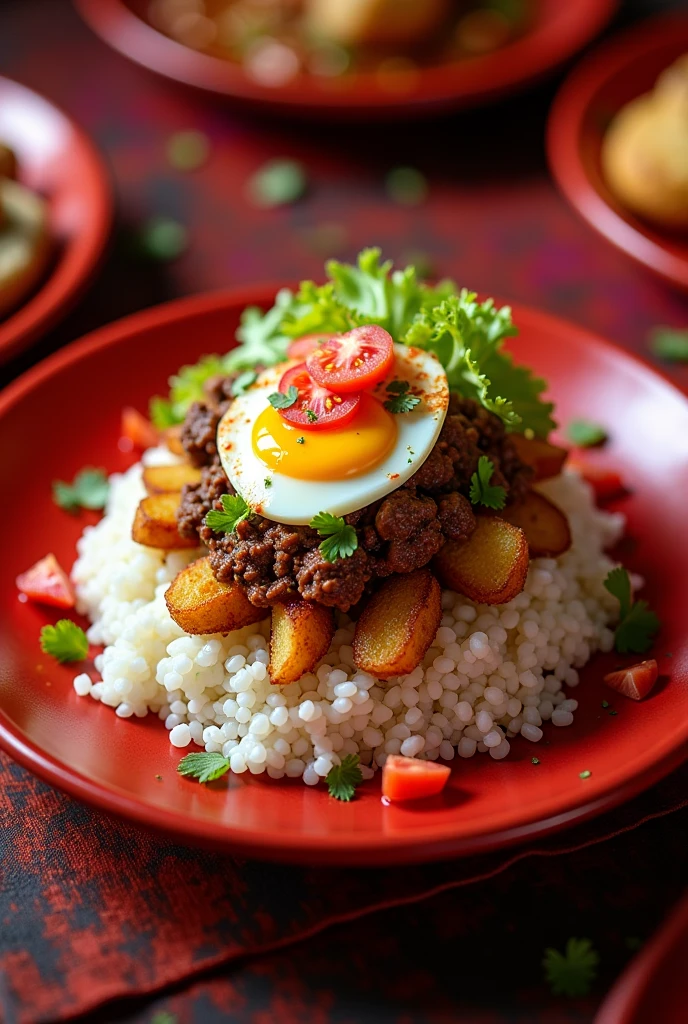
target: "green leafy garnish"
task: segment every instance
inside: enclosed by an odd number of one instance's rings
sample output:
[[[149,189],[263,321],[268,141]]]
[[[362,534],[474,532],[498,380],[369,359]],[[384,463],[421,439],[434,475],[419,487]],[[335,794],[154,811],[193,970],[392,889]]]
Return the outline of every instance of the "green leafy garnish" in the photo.
[[[395,380],[388,384],[386,389],[388,397],[383,406],[389,411],[396,414],[401,414],[409,412],[421,402],[420,398],[409,393],[409,389],[410,385],[407,381]]]
[[[317,414],[311,409],[306,409],[306,416],[309,422],[312,423],[317,422],[318,418]]]
[[[571,442],[579,447],[594,447],[602,444],[607,440],[608,436],[604,427],[591,421],[583,419],[577,419],[570,422],[567,427],[566,432],[567,436]]]
[[[169,379],[172,410],[178,422],[182,421],[193,402],[203,402],[206,396],[204,386],[211,379],[218,376],[224,376],[228,371],[225,359],[216,355],[208,355],[202,357],[197,364],[183,366],[178,372]]]
[[[181,422],[182,418],[176,415],[171,400],[159,396],[155,396],[150,400],[149,407],[149,417],[154,426],[159,430],[164,430]]]
[[[43,652],[54,657],[60,663],[84,660],[88,653],[89,644],[85,631],[70,619],[61,619],[54,625],[46,625],[42,627],[40,634],[40,645]]]
[[[298,398],[299,393],[297,388],[293,385],[290,385],[285,393],[281,392],[273,392],[268,397],[268,401],[276,410],[289,408],[294,405]]]
[[[645,600],[633,601],[630,578],[626,569],[620,566],[611,570],[604,582],[605,587],[620,603],[620,620],[615,632],[615,648],[620,653],[645,653],[652,645],[654,636],[660,628],[660,622],[655,613],[649,610]]]
[[[268,488],[272,486],[272,479],[268,477],[264,479],[264,485],[267,489]]]
[[[296,439],[296,443],[301,444],[301,445],[305,444],[305,436],[301,436]]]
[[[53,500],[61,508],[70,512],[76,511],[79,507],[91,510],[101,510],[106,506],[109,490],[109,483],[106,473],[101,469],[85,468],[76,475],[72,484],[57,480],[53,484]]]
[[[206,525],[215,532],[231,533],[235,531],[238,524],[252,516],[252,510],[240,495],[221,495],[222,511],[213,509],[208,512],[205,518]]]
[[[351,800],[357,786],[364,780],[359,765],[359,755],[348,754],[343,759],[340,765],[333,766],[326,778],[329,794],[336,799],[347,802]]]
[[[325,561],[334,562],[338,558],[350,557],[358,547],[358,541],[355,529],[346,523],[344,519],[325,512],[319,512],[310,522],[311,528],[317,531],[319,535],[326,538],[318,547]]]
[[[250,179],[248,187],[250,197],[255,204],[262,207],[269,208],[287,204],[294,202],[302,196],[306,190],[307,184],[307,177],[303,167],[298,161],[287,159],[275,159],[264,164]]]
[[[546,978],[554,994],[574,997],[586,995],[589,991],[592,982],[596,976],[600,958],[589,940],[572,938],[567,941],[564,953],[552,948],[547,948],[544,953],[543,966]]]
[[[258,375],[255,371],[247,370],[239,374],[239,375],[231,385],[231,394],[235,397],[244,394],[247,389],[256,381]]]
[[[587,778],[591,777],[592,773],[590,770],[585,770],[579,773],[579,778],[583,780],[587,779]]]
[[[650,347],[653,354],[664,360],[677,362],[688,361],[688,329],[679,329],[661,326],[654,329],[650,334]]]
[[[178,764],[177,770],[181,775],[198,779],[202,784],[219,778],[229,771],[230,761],[220,753],[198,752],[186,755]]]
[[[532,757],[531,759],[531,763],[534,765],[539,765],[540,763],[540,759],[536,757]]]
[[[498,510],[503,509],[506,501],[506,491],[504,487],[490,485],[490,481],[494,472],[494,464],[487,456],[480,456],[477,471],[471,476],[470,499],[474,505],[480,504],[491,509]]]

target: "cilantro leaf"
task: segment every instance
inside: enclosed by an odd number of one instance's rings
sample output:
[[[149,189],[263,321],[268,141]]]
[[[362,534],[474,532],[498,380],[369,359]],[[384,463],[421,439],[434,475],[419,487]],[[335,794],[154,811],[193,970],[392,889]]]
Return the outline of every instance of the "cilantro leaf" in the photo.
[[[254,370],[247,370],[239,374],[230,387],[232,396],[236,397],[244,393],[256,380],[258,375]]]
[[[211,753],[206,751],[187,754],[178,764],[177,770],[181,775],[198,779],[202,784],[219,778],[229,771],[230,763],[228,759],[218,752]]]
[[[334,562],[338,558],[346,558],[351,556],[358,547],[358,541],[355,528],[345,523],[344,519],[325,512],[320,512],[311,520],[310,525],[318,534],[326,539],[319,545],[319,549],[324,559],[329,562]]]
[[[491,487],[490,481],[494,472],[494,464],[487,456],[480,456],[477,471],[471,476],[470,499],[474,505],[480,504],[495,510],[503,510],[506,500],[506,491],[504,487],[496,485]]]
[[[644,653],[652,646],[654,635],[659,631],[660,622],[655,613],[649,610],[647,602],[643,600],[634,602],[629,574],[625,568],[619,566],[610,571],[604,582],[605,587],[620,603],[620,620],[615,632],[615,648],[620,653]]]
[[[585,995],[589,992],[592,981],[596,978],[599,957],[590,940],[572,938],[567,941],[564,953],[552,948],[547,948],[544,953],[543,964],[546,978],[554,994],[572,997]]]
[[[653,354],[664,360],[677,362],[688,361],[688,329],[678,329],[666,327],[657,327],[650,334],[650,347]]]
[[[420,403],[421,399],[409,393],[409,384],[407,381],[393,380],[387,387],[388,398],[384,403],[384,407],[389,411],[396,414],[407,413]]]
[[[570,422],[566,429],[567,436],[571,442],[579,447],[591,447],[601,445],[607,440],[608,436],[604,427],[596,423],[582,419],[577,419]]]
[[[88,655],[89,644],[84,630],[70,619],[61,619],[54,625],[46,625],[42,627],[40,634],[40,645],[43,652],[54,657],[61,663],[84,660]]]
[[[279,391],[272,393],[268,397],[268,401],[276,410],[289,408],[295,404],[298,399],[299,391],[294,385],[290,385],[285,393]]]
[[[106,473],[101,469],[85,468],[76,475],[72,484],[57,480],[53,484],[53,500],[60,507],[70,512],[75,512],[79,507],[91,510],[98,510],[103,509],[107,501],[109,490],[109,483]]]
[[[318,417],[316,413],[312,409],[307,409],[306,412],[307,419],[309,423],[313,423],[317,421]]]
[[[221,495],[222,511],[213,509],[208,512],[205,518],[206,525],[215,532],[231,533],[235,531],[238,524],[252,516],[252,510],[240,495]]]
[[[326,778],[330,797],[346,802],[351,801],[357,786],[364,780],[359,765],[359,755],[348,754],[343,759],[340,765],[333,766]]]

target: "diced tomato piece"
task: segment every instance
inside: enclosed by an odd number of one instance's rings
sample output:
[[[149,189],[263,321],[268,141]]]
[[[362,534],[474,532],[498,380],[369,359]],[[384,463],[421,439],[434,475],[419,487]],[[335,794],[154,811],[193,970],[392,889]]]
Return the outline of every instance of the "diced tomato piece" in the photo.
[[[634,700],[641,700],[648,694],[653,687],[658,677],[658,666],[656,660],[651,659],[605,675],[604,682],[614,690]]]
[[[576,470],[586,482],[590,484],[598,501],[606,501],[623,494],[626,490],[623,480],[618,472],[580,459],[574,454],[569,460],[569,468]]]
[[[280,381],[279,391],[286,394],[292,386],[298,390],[298,398],[290,407],[279,410],[281,416],[290,423],[305,429],[320,430],[343,426],[353,418],[360,403],[360,393],[340,395],[316,383],[309,374],[305,363],[301,363],[285,372]]]
[[[424,798],[438,794],[444,787],[452,770],[448,766],[431,761],[399,755],[389,755],[383,767],[382,778],[382,795],[392,801],[403,801]]]
[[[23,573],[16,577],[16,584],[20,592],[33,601],[62,608],[72,608],[75,604],[75,592],[71,581],[53,554],[48,554]]]
[[[306,359],[306,366],[311,376],[317,383],[338,393],[355,392],[369,388],[387,376],[393,364],[394,358],[393,338],[382,327],[375,325],[364,325],[344,334],[333,336],[316,348]]]
[[[321,343],[328,340],[330,336],[329,334],[308,334],[291,342],[286,353],[290,359],[298,359],[303,360],[312,352],[321,345]]]
[[[151,422],[133,407],[126,407],[122,410],[121,425],[121,437],[131,443],[131,447],[142,450],[157,445],[159,437],[158,432]]]

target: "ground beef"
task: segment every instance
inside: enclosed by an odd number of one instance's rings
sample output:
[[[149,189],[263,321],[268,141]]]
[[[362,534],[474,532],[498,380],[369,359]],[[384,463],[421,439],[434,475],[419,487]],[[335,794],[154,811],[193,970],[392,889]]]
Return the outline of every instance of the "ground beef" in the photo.
[[[240,523],[233,534],[216,535],[202,523],[209,508],[221,508],[221,495],[234,492],[221,467],[214,442],[217,424],[230,399],[231,378],[218,378],[206,384],[207,402],[192,405],[181,433],[185,449],[194,463],[203,467],[201,483],[185,487],[178,516],[180,532],[185,536],[199,535],[209,548],[211,564],[218,581],[241,581],[251,602],[263,608],[299,596],[345,611],[358,602],[373,579],[396,573],[406,573],[427,564],[447,540],[466,540],[475,529],[475,516],[468,496],[471,479],[481,455],[487,455],[495,465],[492,482],[506,488],[510,500],[522,497],[529,485],[531,471],[521,463],[501,420],[473,401],[452,396],[449,411],[435,448],[414,476],[391,495],[344,517],[357,531],[360,545],[352,557],[329,564],[319,552],[320,536],[308,527],[279,524],[257,515]]]

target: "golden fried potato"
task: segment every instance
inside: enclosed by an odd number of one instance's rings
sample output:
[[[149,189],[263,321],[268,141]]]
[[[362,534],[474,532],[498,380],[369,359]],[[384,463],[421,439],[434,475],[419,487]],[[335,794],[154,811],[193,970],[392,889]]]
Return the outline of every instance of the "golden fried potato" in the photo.
[[[282,685],[298,680],[303,674],[312,670],[316,664],[327,652],[334,633],[334,620],[332,608],[312,602],[298,599],[287,603],[273,606],[270,642],[270,663],[269,670],[272,683]]]
[[[181,441],[181,425],[177,425],[165,429],[162,433],[162,439],[167,448],[174,454],[182,456],[186,454]]]
[[[172,619],[187,633],[199,635],[230,632],[259,621],[266,617],[266,609],[256,607],[248,599],[242,587],[238,583],[225,584],[217,581],[213,574],[208,556],[190,564],[175,577],[165,594],[166,603]]]
[[[564,513],[548,499],[535,491],[530,491],[522,502],[504,509],[500,514],[503,519],[524,531],[527,540],[531,557],[555,557],[565,552],[571,545],[571,535],[568,520]]]
[[[143,483],[149,495],[180,492],[185,484],[199,484],[201,477],[201,471],[186,462],[173,465],[163,466],[149,466],[144,468],[143,475]]]
[[[511,439],[522,462],[534,469],[534,480],[538,481],[548,479],[558,475],[562,472],[569,452],[566,449],[553,445],[548,442],[538,438],[530,439],[521,434],[511,434]]]
[[[438,582],[429,570],[424,568],[406,574],[393,576],[385,580],[366,606],[357,623],[353,643],[354,660],[357,667],[381,679],[409,673],[420,663],[435,637],[441,618],[441,591]]]
[[[42,197],[10,178],[0,177],[0,318],[8,313],[22,301],[38,284],[47,267],[52,251],[48,205]]]
[[[523,530],[496,516],[478,516],[476,529],[467,542],[447,542],[436,556],[433,564],[441,583],[476,602],[494,605],[507,603],[522,591],[526,580],[529,563],[528,543]]]
[[[181,536],[178,530],[176,514],[181,495],[177,493],[151,495],[141,500],[137,509],[132,530],[132,539],[143,545],[164,550],[173,550],[198,547],[197,539]]]

